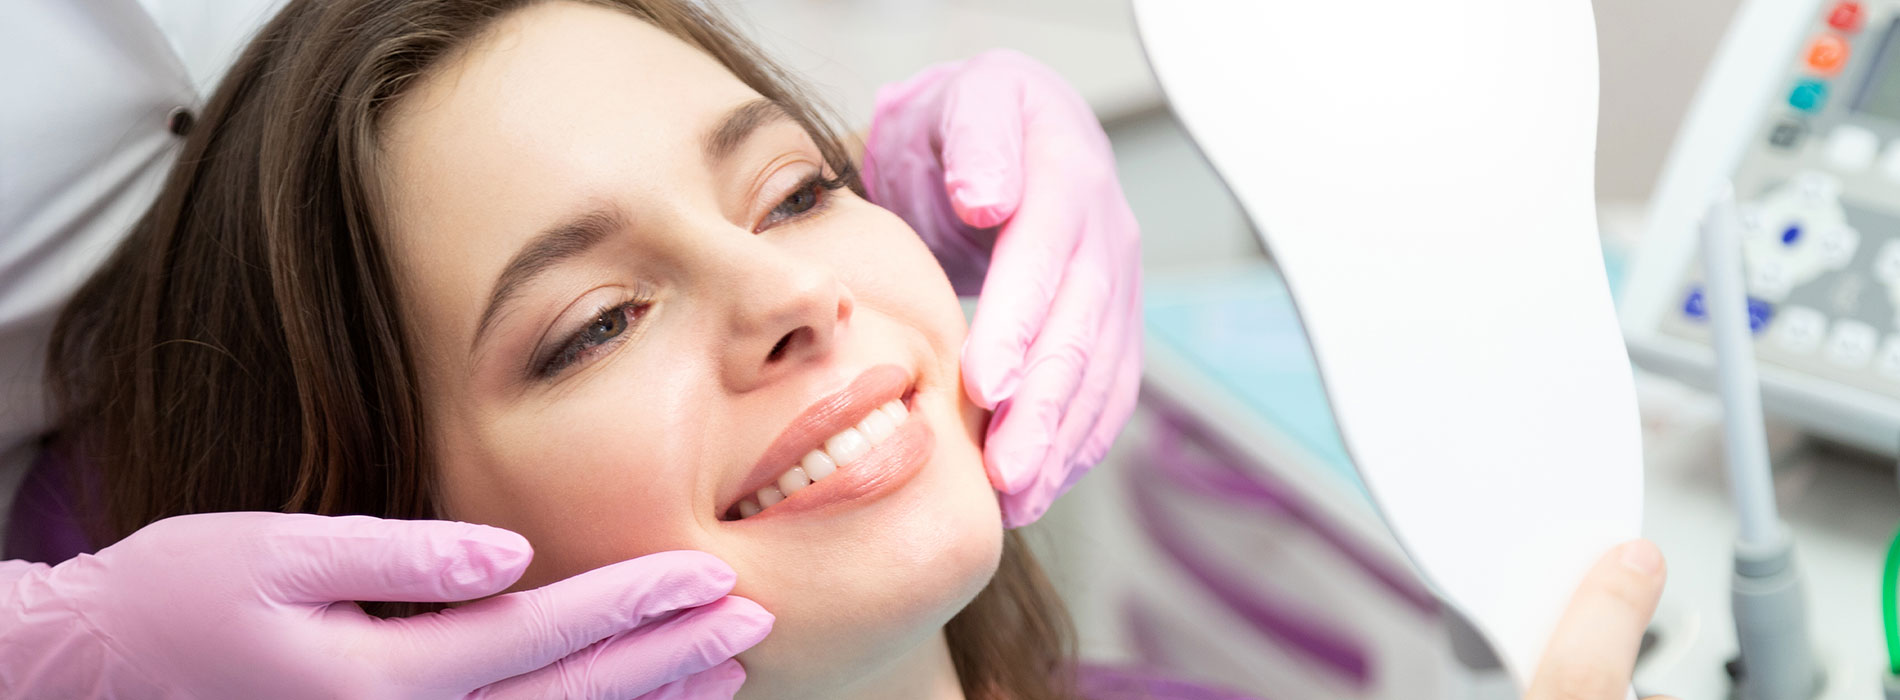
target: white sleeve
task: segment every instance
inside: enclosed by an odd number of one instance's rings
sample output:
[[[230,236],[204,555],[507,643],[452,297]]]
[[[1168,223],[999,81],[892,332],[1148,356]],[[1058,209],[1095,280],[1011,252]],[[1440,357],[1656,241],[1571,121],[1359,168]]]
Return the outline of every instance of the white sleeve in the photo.
[[[244,14],[252,23],[215,23],[203,31],[169,38],[159,25],[173,31],[180,22],[155,20],[138,0],[8,0],[0,3],[0,84],[7,107],[0,111],[0,534],[4,530],[15,490],[34,456],[33,443],[51,426],[43,388],[44,358],[53,322],[62,306],[117,245],[154,198],[177,151],[179,139],[171,130],[175,112],[194,114],[201,104],[198,85],[211,82],[201,67],[196,77],[174,49],[174,41],[195,47],[209,40],[207,32],[241,32],[223,43],[232,47],[242,44],[269,13],[253,2],[221,5]],[[201,0],[165,6],[188,17],[209,16],[204,8],[222,3]]]

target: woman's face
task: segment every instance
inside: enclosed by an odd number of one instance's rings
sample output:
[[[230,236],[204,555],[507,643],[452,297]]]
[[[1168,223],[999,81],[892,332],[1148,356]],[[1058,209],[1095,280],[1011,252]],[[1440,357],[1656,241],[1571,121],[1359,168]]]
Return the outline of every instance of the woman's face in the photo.
[[[977,447],[984,415],[962,399],[956,366],[964,321],[942,270],[902,220],[846,191],[817,184],[830,174],[809,135],[707,55],[632,16],[585,5],[550,2],[513,14],[412,88],[386,122],[382,139],[388,234],[422,386],[446,517],[504,527],[528,537],[537,553],[519,588],[532,588],[603,565],[669,549],[711,552],[738,571],[737,593],[758,602],[778,617],[772,636],[742,657],[755,688],[832,689],[930,638],[993,574],[1001,547],[1000,517]],[[803,464],[823,477],[802,488],[787,472]]]

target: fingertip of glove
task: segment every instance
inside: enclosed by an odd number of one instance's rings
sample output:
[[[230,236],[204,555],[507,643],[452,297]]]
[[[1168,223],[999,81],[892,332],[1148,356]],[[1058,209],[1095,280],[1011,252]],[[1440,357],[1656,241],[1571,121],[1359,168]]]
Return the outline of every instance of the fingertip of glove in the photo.
[[[1046,459],[1050,445],[1039,443],[1013,448],[1007,443],[993,447],[986,443],[985,452],[986,470],[990,472],[992,484],[1000,493],[1011,495],[1021,494],[1035,483],[1036,472]]]
[[[715,592],[721,596],[730,591],[736,582],[736,573],[727,563],[710,553],[694,550],[674,550],[647,555],[624,563],[633,569],[644,570],[656,567],[664,570],[669,578],[675,579],[686,585],[701,585],[710,593]]]
[[[1004,402],[1012,395],[1020,380],[1020,371],[1011,365],[1000,370],[990,369],[1002,363],[988,360],[990,352],[975,344],[966,344],[962,357],[963,375],[962,381],[966,393],[974,403],[986,410],[1002,411]]]
[[[735,659],[728,659],[699,674],[701,687],[695,689],[693,697],[731,697],[739,691],[747,679],[747,675],[742,665]]]
[[[776,622],[775,616],[750,599],[728,595],[706,606],[706,614],[718,620],[715,633],[726,653],[735,654],[755,646],[769,635]]]
[[[499,556],[519,556],[524,560],[532,554],[532,545],[520,534],[506,529],[478,524],[464,523],[465,529],[462,536],[464,540],[475,544]]]
[[[966,370],[963,375],[961,381],[965,395],[973,404],[986,411],[995,411],[998,407],[998,402],[990,399],[985,395],[983,386],[978,376],[973,372]]]
[[[998,186],[984,180],[953,180],[947,187],[949,198],[958,217],[966,224],[975,228],[992,228],[1000,225],[1007,220],[1014,207],[997,192]]]
[[[1002,496],[1001,501],[1003,516],[1003,524],[1006,529],[1015,529],[1033,524],[1039,519],[1046,509],[1046,505],[1027,502],[1020,497]]]
[[[461,527],[448,546],[447,558],[454,562],[446,572],[456,591],[473,590],[487,590],[497,584],[504,586],[518,579],[525,571],[533,556],[533,549],[529,542],[519,534],[504,529],[474,524],[458,523]]]

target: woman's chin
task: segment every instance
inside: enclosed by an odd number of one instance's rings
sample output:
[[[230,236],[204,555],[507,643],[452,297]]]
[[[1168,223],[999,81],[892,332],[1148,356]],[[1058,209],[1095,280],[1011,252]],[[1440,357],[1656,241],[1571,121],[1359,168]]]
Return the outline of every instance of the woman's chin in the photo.
[[[874,562],[862,562],[855,572],[804,570],[812,576],[794,588],[780,587],[770,593],[748,594],[743,571],[735,595],[752,597],[777,617],[772,632],[762,643],[738,656],[749,677],[739,698],[851,697],[850,689],[869,683],[884,684],[884,672],[912,668],[917,654],[930,652],[932,638],[985,587],[995,574],[1002,548],[1002,530],[992,525],[986,537],[952,535],[946,522],[943,531],[920,537],[918,549]]]
[[[970,428],[971,413],[945,402],[933,413],[932,428],[951,439],[938,440],[932,461],[904,489],[873,505],[799,529],[801,538],[747,566],[733,562],[740,575],[733,594],[753,598],[777,617],[772,633],[758,646],[738,656],[749,678],[739,698],[792,697],[833,697],[878,674],[875,670],[909,666],[902,662],[922,648],[989,583],[998,568],[1003,546],[1000,512],[983,467],[975,436],[980,436],[981,424]],[[760,577],[749,580],[748,568]]]

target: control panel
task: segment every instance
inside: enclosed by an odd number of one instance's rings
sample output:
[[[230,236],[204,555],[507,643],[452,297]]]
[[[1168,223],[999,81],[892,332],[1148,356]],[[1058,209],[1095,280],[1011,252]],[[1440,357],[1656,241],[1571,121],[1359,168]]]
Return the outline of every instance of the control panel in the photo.
[[[1740,205],[1749,314],[1760,361],[1890,397],[1900,397],[1900,0],[1833,0],[1822,2],[1797,53],[1789,60],[1777,98],[1765,114],[1737,114],[1735,118],[1762,124],[1732,177]],[[1683,274],[1674,311],[1664,317],[1659,331],[1706,343],[1708,328],[1699,264],[1691,260]]]

